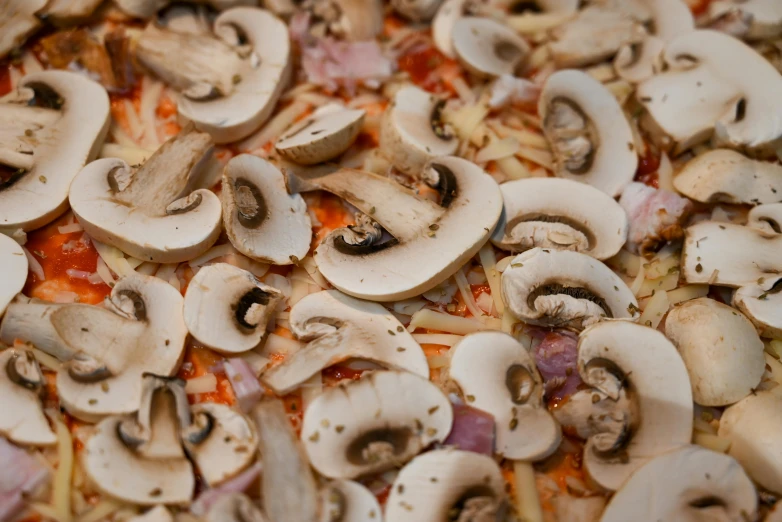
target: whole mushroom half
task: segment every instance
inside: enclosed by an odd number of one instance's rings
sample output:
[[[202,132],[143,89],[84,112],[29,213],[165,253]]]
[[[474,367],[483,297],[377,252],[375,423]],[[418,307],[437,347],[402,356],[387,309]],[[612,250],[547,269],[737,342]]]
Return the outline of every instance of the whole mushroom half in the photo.
[[[782,35],[782,4],[774,0],[717,0],[709,4],[709,17],[713,20],[732,12],[737,11],[749,17],[750,21],[750,26],[745,38],[751,40],[758,40],[775,38]]]
[[[136,50],[136,56],[143,65],[180,93],[177,105],[180,116],[194,123],[198,129],[209,133],[217,144],[231,142],[244,138],[259,128],[271,114],[283,90],[290,79],[292,68],[291,47],[287,26],[269,11],[250,7],[236,7],[223,12],[214,21],[213,34],[196,34],[180,32],[150,24],[141,35]]]
[[[461,64],[470,72],[478,77],[492,78],[507,74],[513,74],[518,67],[523,64],[530,52],[530,48],[526,41],[510,28],[503,24],[490,18],[465,16],[455,22],[451,35],[454,51]]]
[[[734,292],[733,299],[733,304],[750,319],[758,330],[761,336],[780,339],[782,335],[782,277],[773,276],[766,278],[761,278],[758,283],[741,287]]]
[[[360,483],[348,480],[331,480],[321,491],[321,517],[320,522],[363,522],[375,520],[380,520],[382,511],[377,499],[373,493]]]
[[[599,82],[583,72],[575,70],[566,70],[553,73],[545,83],[538,104],[538,109],[543,121],[543,131],[551,146],[554,156],[556,175],[589,184],[613,197],[619,195],[627,184],[633,180],[638,163],[632,130],[621,108],[613,94]]]
[[[45,392],[46,382],[38,364],[31,351],[15,349],[7,349],[0,352],[0,407],[3,413],[0,417],[0,435],[17,444],[41,446],[54,444],[58,441],[44,414],[41,399]]]
[[[692,386],[693,399],[696,403],[706,406],[723,406],[736,402],[751,393],[760,382],[765,370],[764,346],[751,322],[740,312],[717,301],[707,298],[698,298],[684,303],[672,309],[668,314],[665,324],[665,333],[677,347],[687,368]]]
[[[338,196],[357,208],[360,212],[356,225],[337,229],[327,235],[315,251],[315,261],[323,276],[338,289],[353,296],[378,301],[390,301],[415,296],[429,290],[449,277],[478,251],[488,238],[499,219],[502,207],[501,193],[495,181],[478,166],[459,157],[441,157],[433,160],[424,168],[423,179],[440,193],[439,204],[424,198],[386,177],[363,171],[341,169],[336,172],[311,176],[288,173],[288,186],[292,191],[325,190]]]
[[[61,71],[44,71],[26,75],[20,82],[16,93],[0,102],[0,164],[14,171],[10,177],[0,182],[0,226],[28,230],[36,229],[52,221],[67,209],[69,187],[83,166],[96,157],[108,130],[109,118],[109,98],[102,86],[76,73]]]
[[[291,331],[297,338],[308,343],[303,348],[291,354],[280,364],[266,371],[261,380],[280,395],[293,390],[313,375],[327,367],[353,358],[368,360],[392,369],[405,370],[426,378],[430,373],[424,352],[395,316],[378,304],[353,298],[334,290],[328,290],[305,296],[291,310],[289,319]]]
[[[0,317],[2,317],[8,305],[23,288],[27,279],[28,269],[28,262],[24,251],[20,245],[10,237],[0,234],[0,274],[3,274],[0,278]]]
[[[492,241],[497,247],[514,252],[520,252],[536,247],[582,252],[598,259],[606,259],[615,255],[626,241],[628,229],[628,219],[626,213],[613,198],[593,187],[567,179],[547,178],[527,178],[503,183],[500,187],[504,202],[503,214],[492,236]]]
[[[543,402],[544,386],[533,359],[524,346],[509,335],[499,332],[477,332],[467,336],[451,349],[448,377],[468,400],[469,405],[490,413],[496,421],[496,435],[495,452],[507,458],[517,460],[539,460],[548,456],[556,450],[561,440],[560,428]]]
[[[565,426],[574,426],[578,434],[588,440],[584,450],[584,465],[589,476],[603,488],[615,491],[637,470],[652,458],[689,443],[692,435],[693,413],[692,395],[686,368],[675,348],[665,336],[654,329],[623,321],[615,321],[598,324],[584,331],[580,336],[578,348],[578,371],[583,381],[592,388],[575,392],[568,401],[555,411],[556,418]]]
[[[275,148],[281,155],[290,160],[303,165],[311,165],[335,159],[347,150],[353,143],[361,130],[366,112],[362,110],[339,108],[333,108],[326,106],[316,111],[308,118],[302,121],[291,129],[277,141]]]
[[[625,318],[636,319],[639,313],[637,300],[623,280],[604,264],[588,255],[575,252],[534,248],[514,257],[502,275],[502,298],[511,313],[522,321],[543,326],[559,326],[580,329],[606,318],[620,319]]]
[[[216,242],[221,230],[221,207],[219,198],[210,190],[202,189],[193,190],[194,175],[203,160],[211,153],[212,143],[209,135],[190,126],[166,142],[141,167],[135,168],[120,159],[107,158],[93,161],[79,173],[72,185],[69,198],[72,209],[80,223],[91,237],[114,246],[136,258],[157,263],[176,263],[191,259],[205,252]]]

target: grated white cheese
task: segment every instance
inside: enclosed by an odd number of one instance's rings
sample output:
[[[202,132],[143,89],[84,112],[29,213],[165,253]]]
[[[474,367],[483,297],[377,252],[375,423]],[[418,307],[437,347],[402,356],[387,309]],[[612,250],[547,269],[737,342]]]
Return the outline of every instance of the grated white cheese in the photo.
[[[61,522],[70,522],[71,518],[71,481],[74,463],[73,443],[70,431],[61,419],[53,419],[57,438],[58,464],[52,487],[52,504],[58,515],[57,519]]]
[[[663,317],[667,312],[670,305],[666,291],[657,291],[648,301],[639,319],[639,324],[654,328],[658,327]]]
[[[485,163],[512,156],[518,153],[521,147],[516,139],[508,137],[503,139],[498,139],[492,140],[489,144],[478,151],[475,157],[475,161],[478,163]]]
[[[238,253],[231,243],[224,243],[224,244],[213,246],[203,254],[189,261],[189,265],[192,267],[199,267],[219,257],[222,257],[231,254]]]
[[[79,232],[84,230],[82,226],[78,223],[73,223],[63,226],[59,226],[57,231],[61,234],[67,234],[72,233]]]
[[[484,323],[472,318],[466,318],[447,314],[428,309],[423,309],[413,314],[409,327],[408,332],[414,332],[417,327],[448,333],[464,335],[470,333],[486,329]]]
[[[217,380],[215,375],[207,372],[207,374],[187,380],[185,386],[185,390],[187,394],[209,393],[217,390]]]
[[[495,255],[493,247],[487,243],[479,252],[479,258],[486,276],[487,281],[491,290],[491,297],[494,302],[494,308],[501,317],[505,308],[501,296],[501,279],[500,272],[495,261]]]
[[[519,517],[525,522],[544,522],[542,509],[536,485],[535,472],[531,463],[522,461],[514,461],[513,465],[516,490],[516,504]]]
[[[684,286],[668,292],[668,298],[671,306],[674,306],[682,302],[706,296],[709,290],[709,285],[698,285],[694,284]]]
[[[93,239],[92,241],[100,257],[112,271],[120,277],[124,277],[133,273],[133,270],[125,258],[123,252],[112,246],[97,241]]]
[[[22,246],[22,248],[28,261],[29,270],[41,281],[45,281],[46,279],[42,266],[36,258],[29,251],[26,247]]]
[[[445,334],[412,334],[413,339],[420,344],[433,344],[451,347],[463,339],[463,335]]]
[[[475,300],[468,282],[462,268],[454,274],[454,278],[460,293],[469,311],[475,318],[479,318],[483,316],[483,312],[479,309]]]

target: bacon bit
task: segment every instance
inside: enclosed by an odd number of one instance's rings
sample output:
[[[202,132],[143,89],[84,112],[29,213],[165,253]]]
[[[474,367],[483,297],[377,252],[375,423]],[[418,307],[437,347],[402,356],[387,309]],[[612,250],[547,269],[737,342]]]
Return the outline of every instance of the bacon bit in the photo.
[[[581,383],[577,368],[577,336],[565,330],[548,332],[532,328],[529,333],[534,337],[543,338],[534,351],[535,360],[544,382],[547,397],[554,400],[565,398],[574,392]]]

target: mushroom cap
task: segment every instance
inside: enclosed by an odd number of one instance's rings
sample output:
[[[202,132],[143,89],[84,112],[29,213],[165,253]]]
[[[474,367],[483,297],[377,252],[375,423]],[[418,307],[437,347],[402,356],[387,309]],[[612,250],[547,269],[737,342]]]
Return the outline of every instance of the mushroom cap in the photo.
[[[445,0],[440,5],[431,23],[432,37],[434,43],[438,50],[448,57],[454,59],[457,57],[453,42],[452,36],[456,22],[464,15],[465,7],[468,3],[468,0]]]
[[[277,141],[275,148],[281,155],[290,160],[303,165],[311,165],[335,159],[347,150],[353,143],[361,130],[366,111],[354,109],[341,109],[334,111],[328,111],[319,115],[316,113],[289,131]]]
[[[504,202],[503,213],[492,236],[492,243],[497,247],[515,252],[537,247],[579,251],[601,260],[614,256],[626,241],[628,229],[628,218],[621,206],[611,197],[593,187],[567,179],[549,178],[527,178],[503,183],[500,187]]]
[[[67,23],[73,23],[84,22],[98,7],[102,2],[102,0],[54,0],[49,2],[45,9],[41,14],[45,19],[54,21],[56,24]]]
[[[80,170],[97,155],[108,130],[109,124],[109,97],[102,86],[80,74],[63,71],[42,71],[26,75],[19,83],[19,93],[31,89],[63,103],[58,110],[22,106],[18,104],[0,103],[0,120],[11,144],[28,153],[19,155],[27,158],[31,165],[20,178],[0,191],[0,227],[21,228],[27,231],[39,228],[55,219],[67,209],[69,188]],[[28,129],[33,132],[32,136],[27,136]]]
[[[505,502],[505,483],[500,468],[491,457],[471,452],[452,449],[438,449],[423,454],[415,458],[400,471],[393,484],[386,506],[385,522],[428,522],[448,520],[453,509],[461,510],[463,503],[471,497],[488,497],[498,503]]]
[[[384,8],[382,0],[335,0],[341,11],[341,15],[336,28],[332,23],[330,30],[343,34],[346,39],[356,41],[372,40],[383,32],[384,18]]]
[[[277,167],[261,158],[246,153],[230,159],[223,172],[221,199],[226,232],[231,242],[238,251],[253,259],[280,265],[290,264],[302,259],[307,255],[312,237],[311,222],[304,199],[298,194],[288,195],[283,176]]]
[[[586,73],[575,70],[564,70],[552,74],[545,83],[538,104],[538,109],[543,121],[544,134],[552,147],[555,159],[556,175],[589,184],[613,197],[619,195],[627,184],[633,180],[638,163],[638,157],[634,147],[634,138],[629,124],[617,100],[609,90]],[[575,159],[578,164],[569,166]]]
[[[715,19],[730,11],[737,10],[750,16],[751,22],[749,30],[745,37],[750,40],[758,40],[774,38],[782,34],[782,6],[776,0],[717,0],[709,4],[709,17]]]
[[[128,519],[128,522],[174,522],[174,519],[172,515],[164,505],[158,505],[141,515],[137,515]]]
[[[149,18],[155,15],[159,11],[171,4],[173,0],[115,0],[115,4],[124,12],[129,15],[138,18]],[[256,5],[258,0],[184,0],[193,3],[205,3],[218,10],[222,10],[241,5]]]
[[[657,522],[663,520],[704,520],[708,518],[733,522],[740,522],[747,519],[754,520],[757,513],[757,495],[753,484],[740,465],[731,457],[692,444],[653,459],[635,473],[611,499],[599,522],[623,522],[630,520],[641,522]]]
[[[451,36],[454,50],[461,64],[470,72],[480,77],[487,78],[497,77],[506,74],[513,74],[518,66],[529,56],[530,48],[526,41],[509,27],[490,18],[465,16],[458,19],[454,24]]]
[[[543,326],[569,326],[580,329],[604,318],[621,319],[625,318],[634,319],[638,316],[637,300],[622,279],[600,261],[582,253],[534,248],[515,257],[502,275],[502,298],[511,313],[522,321]]]
[[[3,413],[0,417],[0,435],[18,444],[27,445],[51,445],[57,443],[57,438],[52,430],[44,413],[41,401],[41,394],[46,384],[40,369],[32,353],[25,350],[7,349],[0,352],[0,407]]]
[[[613,63],[615,71],[620,78],[632,83],[640,83],[652,77],[662,69],[662,55],[665,45],[665,41],[659,37],[648,35],[640,42],[621,47],[617,53]]]
[[[289,318],[290,329],[298,339],[305,341],[307,345],[289,356],[280,364],[266,371],[262,376],[262,381],[280,395],[293,390],[313,375],[327,367],[352,358],[369,360],[389,368],[406,371],[425,377],[429,376],[429,368],[424,352],[395,316],[379,304],[350,297],[335,290],[327,290],[306,296],[292,307]]]
[[[769,234],[777,234],[782,233],[782,203],[772,203],[770,204],[762,204],[757,206],[750,211],[747,216],[748,220],[747,226]],[[770,273],[776,273],[775,271],[769,270]]]
[[[704,406],[723,406],[734,403],[752,392],[760,382],[765,369],[764,346],[751,322],[741,313],[728,306],[708,298],[698,298],[686,302],[672,309],[668,314],[665,324],[665,333],[678,348],[690,376],[694,402]]]
[[[205,518],[205,522],[266,522],[267,519],[258,507],[243,493],[234,492],[232,493],[227,493],[219,497],[210,508]]]
[[[521,344],[508,334],[497,332],[478,332],[465,336],[450,352],[449,378],[456,383],[464,396],[471,396],[470,405],[490,413],[496,421],[496,453],[513,460],[539,460],[548,456],[556,450],[561,440],[560,428],[543,402],[544,386],[532,357]]]
[[[375,495],[368,489],[358,482],[347,480],[334,480],[327,483],[326,487],[321,490],[321,502],[324,507],[321,510],[321,522],[365,522],[369,520],[380,520],[382,510]]]
[[[749,318],[758,330],[761,336],[773,338],[782,338],[782,292],[782,278],[778,276],[764,278],[760,283],[740,287],[733,294],[733,305]]]
[[[45,302],[34,299],[29,299],[20,293],[15,300],[7,307],[5,315],[0,323],[0,341],[12,346],[16,340],[28,343],[61,361],[70,360],[74,355],[73,350],[60,338],[50,320],[51,314],[64,306],[89,306],[87,305],[68,305]]]
[[[41,22],[36,15],[40,11],[50,2],[46,0],[11,0],[3,3],[4,15],[0,23],[0,59],[5,58],[11,51],[22,46],[28,37],[37,31],[41,26]]]
[[[0,234],[0,273],[4,275],[0,279],[0,317],[2,317],[7,307],[17,294],[22,291],[26,281],[28,273],[28,261],[23,249],[18,243],[6,235]]]
[[[434,16],[442,0],[391,0],[391,4],[395,11],[414,22],[427,22]]]
[[[646,5],[651,12],[654,28],[654,35],[665,42],[671,41],[682,34],[690,32],[695,29],[695,21],[692,11],[687,3],[683,0],[647,0]]]

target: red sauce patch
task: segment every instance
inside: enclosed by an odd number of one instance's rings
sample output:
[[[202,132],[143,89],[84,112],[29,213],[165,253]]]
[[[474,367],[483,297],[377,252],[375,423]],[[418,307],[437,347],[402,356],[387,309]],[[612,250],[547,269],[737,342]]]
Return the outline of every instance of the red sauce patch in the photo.
[[[646,146],[646,154],[640,157],[638,166],[634,180],[659,189],[658,169],[659,171],[661,156],[653,150],[651,146]]]
[[[447,57],[434,47],[417,47],[402,56],[397,60],[399,69],[408,73],[412,82],[423,89],[434,93],[454,92],[449,82],[461,74],[461,68],[457,62]]]
[[[344,380],[359,380],[364,372],[366,370],[356,370],[346,366],[336,365],[331,367],[330,367],[323,370],[322,375],[324,382],[329,386],[335,385]]]
[[[195,403],[212,402],[230,405],[234,405],[235,399],[232,387],[224,371],[215,371],[225,359],[220,355],[213,351],[200,345],[191,339],[186,348],[184,359],[185,364],[181,365],[177,377],[187,380],[203,376],[208,373],[214,374],[217,380],[217,389],[213,392],[188,395],[188,399],[191,404]]]
[[[12,87],[11,83],[10,70],[10,64],[0,64],[0,96],[5,95],[10,92]]]

